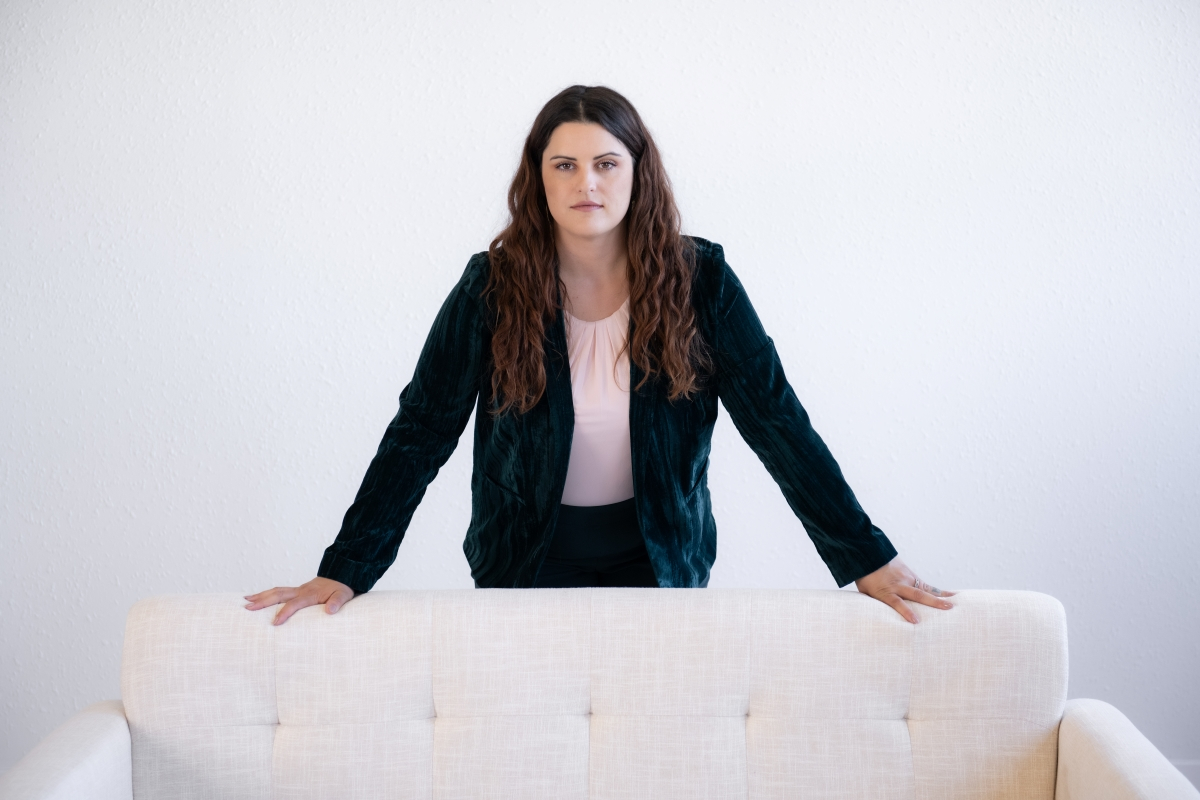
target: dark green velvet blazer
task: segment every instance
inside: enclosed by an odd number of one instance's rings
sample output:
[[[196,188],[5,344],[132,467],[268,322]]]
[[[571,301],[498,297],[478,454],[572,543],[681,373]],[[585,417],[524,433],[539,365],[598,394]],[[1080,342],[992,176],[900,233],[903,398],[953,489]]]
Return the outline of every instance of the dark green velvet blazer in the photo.
[[[492,313],[480,297],[489,277],[487,252],[474,255],[435,319],[411,380],[400,395],[399,411],[388,427],[334,543],[326,549],[317,575],[340,581],[359,593],[368,591],[393,562],[409,522],[428,485],[452,452],[475,409],[472,511],[463,547],[477,587],[532,587],[555,527],[570,454],[574,419],[565,327],[561,311],[547,331],[545,344],[546,392],[530,412],[493,417],[490,410]],[[865,514],[791,388],[774,347],[718,244],[692,237],[696,250],[693,293],[699,331],[713,355],[714,368],[703,390],[688,400],[668,401],[665,380],[651,380],[630,395],[631,456],[638,522],[660,587],[705,587],[716,555],[716,527],[706,480],[712,433],[721,400],[743,438],[763,462],[841,587],[891,561],[897,551]],[[632,363],[630,385],[637,387],[643,373]]]

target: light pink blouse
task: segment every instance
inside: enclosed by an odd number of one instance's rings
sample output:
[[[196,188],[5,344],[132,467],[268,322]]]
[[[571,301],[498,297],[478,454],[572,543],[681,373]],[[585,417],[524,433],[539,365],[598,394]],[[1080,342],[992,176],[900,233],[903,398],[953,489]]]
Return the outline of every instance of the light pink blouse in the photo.
[[[562,501],[565,505],[586,506],[607,505],[634,497],[629,430],[630,363],[627,351],[621,353],[628,335],[629,319],[629,299],[620,308],[607,318],[590,322],[577,319],[564,310],[566,325],[575,420],[571,451]]]

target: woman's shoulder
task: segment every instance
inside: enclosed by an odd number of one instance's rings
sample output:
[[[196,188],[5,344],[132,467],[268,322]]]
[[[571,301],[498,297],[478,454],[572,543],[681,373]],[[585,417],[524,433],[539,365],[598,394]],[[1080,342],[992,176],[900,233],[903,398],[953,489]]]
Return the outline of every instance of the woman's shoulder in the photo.
[[[489,279],[489,260],[487,251],[481,251],[470,256],[464,269],[450,294],[450,299],[458,298],[460,302],[468,302],[478,305],[482,311],[487,307],[483,299]]]
[[[490,328],[495,321],[484,297],[487,287],[489,275],[488,253],[484,251],[470,256],[464,269],[448,293],[442,307],[443,313],[461,316],[465,314],[482,318]]]
[[[460,280],[460,285],[476,296],[482,293],[488,281],[490,266],[488,251],[484,250],[470,256]]]
[[[723,247],[718,243],[696,236],[685,235],[684,239],[691,245],[694,254],[693,297],[701,304],[708,302],[720,303],[722,297],[732,285],[740,287],[725,258]]]
[[[724,257],[724,252],[721,245],[710,240],[697,236],[684,234],[682,238],[692,246],[698,257],[698,262],[706,262],[723,261]]]
[[[706,278],[720,280],[729,272],[729,267],[725,259],[724,249],[720,244],[698,236],[690,235],[683,235],[684,240],[690,245],[695,256],[694,260],[696,277],[700,279]]]

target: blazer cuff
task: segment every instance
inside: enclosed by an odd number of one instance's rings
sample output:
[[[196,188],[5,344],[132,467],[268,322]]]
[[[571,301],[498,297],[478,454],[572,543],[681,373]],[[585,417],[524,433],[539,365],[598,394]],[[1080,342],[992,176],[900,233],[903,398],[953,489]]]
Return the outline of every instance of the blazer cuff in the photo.
[[[331,547],[326,549],[317,572],[317,576],[334,580],[344,584],[352,589],[356,595],[364,593],[370,590],[378,579],[374,565],[352,560],[336,552]]]
[[[898,552],[884,534],[876,529],[875,534],[855,548],[855,552],[844,552],[842,557],[831,561],[829,567],[839,587],[843,587],[869,574],[886,565],[897,556]]]

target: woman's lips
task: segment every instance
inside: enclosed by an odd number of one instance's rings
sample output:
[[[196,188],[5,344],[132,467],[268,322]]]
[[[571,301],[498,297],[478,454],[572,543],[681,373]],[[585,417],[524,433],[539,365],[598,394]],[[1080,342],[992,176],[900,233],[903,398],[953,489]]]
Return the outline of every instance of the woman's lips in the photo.
[[[601,205],[593,203],[582,203],[571,206],[572,209],[583,211],[593,211],[602,208]]]

